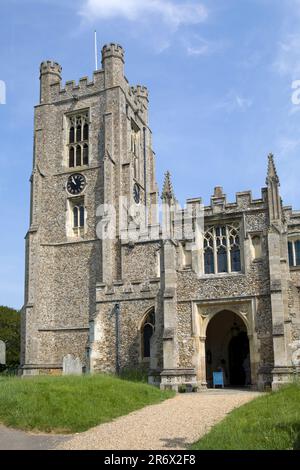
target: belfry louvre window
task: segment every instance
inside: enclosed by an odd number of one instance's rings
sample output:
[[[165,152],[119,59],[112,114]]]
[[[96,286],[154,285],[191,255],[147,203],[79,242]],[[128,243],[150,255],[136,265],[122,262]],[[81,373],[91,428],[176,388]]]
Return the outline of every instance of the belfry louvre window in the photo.
[[[131,124],[131,150],[133,158],[133,162],[134,178],[139,178],[139,174],[140,170],[139,166],[140,148],[140,129],[132,119]]]
[[[238,223],[233,223],[235,224],[227,225],[213,226],[207,229],[204,238],[204,266],[205,274],[229,273],[241,271],[240,235],[240,228]]]
[[[298,240],[292,240],[288,242],[288,246],[289,262],[290,267],[300,266],[300,239]]]
[[[68,135],[68,156],[69,160],[68,163],[70,168],[83,166],[87,166],[89,163],[89,119],[88,112],[84,112],[84,113],[68,117],[68,124],[69,128]]]

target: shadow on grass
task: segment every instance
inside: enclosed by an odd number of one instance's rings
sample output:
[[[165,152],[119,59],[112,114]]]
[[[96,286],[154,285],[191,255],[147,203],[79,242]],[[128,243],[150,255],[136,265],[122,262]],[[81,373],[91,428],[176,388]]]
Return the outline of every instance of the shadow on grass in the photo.
[[[293,442],[292,447],[293,450],[300,450],[300,422],[294,422],[292,423],[275,426],[277,430],[285,432],[290,435],[291,439],[291,442]]]

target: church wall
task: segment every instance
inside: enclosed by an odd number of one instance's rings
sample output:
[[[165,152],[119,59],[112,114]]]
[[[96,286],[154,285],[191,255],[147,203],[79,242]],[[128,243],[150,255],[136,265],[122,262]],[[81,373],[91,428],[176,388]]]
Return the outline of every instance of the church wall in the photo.
[[[107,371],[114,372],[116,368],[116,324],[115,307],[117,302],[120,306],[120,366],[121,370],[139,368],[148,370],[151,366],[150,360],[142,360],[141,337],[141,328],[143,319],[150,308],[154,306],[156,309],[156,323],[157,341],[161,338],[162,326],[161,313],[158,309],[157,298],[157,286],[152,286],[150,290],[142,291],[143,285],[134,285],[132,292],[123,293],[127,286],[120,285],[114,289],[114,294],[106,294],[111,300],[97,302],[97,312],[94,319],[93,332],[93,339],[91,349],[91,368],[93,372]],[[158,357],[155,357],[152,361],[154,365],[158,363]],[[98,287],[98,297],[103,296],[99,292],[102,289]]]
[[[274,363],[273,350],[272,319],[270,297],[270,283],[268,261],[268,250],[266,237],[268,220],[267,214],[261,210],[256,212],[239,214],[240,220],[242,220],[241,241],[243,274],[233,274],[198,275],[191,269],[178,269],[177,274],[177,300],[179,367],[185,368],[196,367],[199,362],[199,343],[198,335],[193,337],[193,305],[203,301],[220,302],[220,310],[232,299],[238,302],[253,301],[255,306],[254,323],[250,321],[248,334],[252,335],[253,339],[254,352],[252,357],[253,367],[257,372],[263,375],[266,382],[271,382],[271,371]],[[262,241],[262,258],[252,260],[250,246],[250,238],[251,233],[260,233]],[[213,223],[226,223],[223,217],[225,211],[213,215]],[[206,222],[209,227],[208,218]]]
[[[104,137],[103,115],[105,110],[105,99],[99,96],[86,98],[81,101],[66,100],[52,105],[37,106],[35,113],[35,135],[34,186],[32,204],[32,221],[38,234],[38,243],[30,247],[28,255],[29,265],[35,277],[27,275],[28,293],[28,302],[32,302],[33,306],[23,318],[25,335],[22,361],[28,364],[51,364],[62,367],[62,360],[65,355],[74,351],[84,361],[89,323],[89,316],[95,312],[95,296],[96,282],[101,281],[101,243],[96,237],[96,209],[103,200],[103,181],[101,172],[104,147],[103,143]],[[79,241],[68,233],[68,199],[72,200],[66,191],[66,184],[69,174],[74,173],[74,169],[68,167],[66,113],[89,109],[91,122],[89,137],[89,167],[78,170],[86,177],[87,184],[83,194],[87,218],[84,241]],[[51,335],[49,331],[41,334],[39,329],[54,328],[61,331],[65,328],[80,329],[74,332],[63,332],[63,335]],[[82,335],[81,328],[85,328],[86,332]],[[34,236],[29,234],[30,242]]]
[[[186,369],[192,368],[195,366],[194,359],[195,349],[195,345],[194,340],[192,336],[192,306],[190,302],[188,303],[178,303],[177,306],[178,326],[177,327],[178,347],[179,351],[179,367]]]
[[[126,245],[122,247],[122,277],[129,282],[137,280],[144,281],[158,277],[158,251],[160,248],[160,242],[154,243],[139,243],[132,245]]]
[[[289,318],[291,322],[291,341],[294,342],[300,341],[300,314],[299,316],[300,308],[300,270],[290,270],[290,276],[291,280],[289,286]]]
[[[42,365],[41,374],[45,368],[54,371],[61,371],[63,358],[66,354],[70,354],[80,358],[81,362],[84,367],[87,367],[87,354],[86,349],[88,346],[88,328],[84,328],[80,330],[76,330],[75,328],[50,331],[43,327],[39,332],[39,340],[38,363]]]
[[[97,309],[94,317],[93,334],[94,339],[91,350],[91,367],[94,372],[101,371],[114,371],[116,364],[116,342],[115,305],[120,304],[120,369],[146,368],[144,369],[157,368],[161,362],[161,345],[163,317],[159,297],[160,282],[158,277],[157,252],[160,246],[160,242],[146,242],[148,243],[124,244],[121,249],[122,263],[122,280],[114,282],[110,285],[104,284],[97,284]],[[153,346],[156,351],[151,361],[142,359],[141,339],[141,328],[143,319],[150,307],[155,307],[156,314],[155,335]]]

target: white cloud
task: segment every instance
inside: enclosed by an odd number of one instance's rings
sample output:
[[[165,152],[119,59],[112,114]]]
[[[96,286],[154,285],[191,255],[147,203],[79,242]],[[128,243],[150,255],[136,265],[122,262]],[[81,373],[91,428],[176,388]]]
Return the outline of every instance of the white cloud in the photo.
[[[244,110],[251,107],[252,105],[252,100],[248,99],[249,98],[244,98],[238,95],[235,96],[235,101],[238,108],[242,110]]]
[[[280,155],[284,156],[288,155],[296,150],[300,145],[300,139],[296,139],[287,137],[281,137],[278,143],[279,153]]]
[[[196,46],[187,46],[187,51],[188,55],[200,56],[203,55],[209,55],[211,51],[208,43],[202,42],[204,43]]]
[[[274,65],[277,71],[282,75],[286,75],[293,79],[300,79],[300,34],[288,34],[279,44],[279,49],[277,58]]]
[[[246,98],[237,93],[233,91],[230,91],[223,100],[216,104],[215,109],[223,109],[227,112],[230,113],[236,111],[245,111],[250,108],[252,107],[253,103],[252,99]]]
[[[184,39],[183,41],[188,55],[193,56],[208,56],[218,52],[228,45],[225,42],[211,41],[205,39],[198,36],[199,35],[194,35],[191,40]]]
[[[117,17],[121,17],[131,21],[138,21],[142,22],[149,16],[159,16],[163,21],[176,28],[185,24],[196,24],[200,23],[206,19],[208,14],[207,10],[203,4],[198,1],[177,3],[173,0],[85,0],[84,4],[80,10],[80,14],[89,20],[100,19],[108,19]]]

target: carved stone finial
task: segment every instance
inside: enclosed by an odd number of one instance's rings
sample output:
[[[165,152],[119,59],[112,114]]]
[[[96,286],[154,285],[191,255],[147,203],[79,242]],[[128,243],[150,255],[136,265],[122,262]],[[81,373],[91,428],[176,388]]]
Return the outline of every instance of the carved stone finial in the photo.
[[[161,198],[167,200],[172,200],[172,198],[175,202],[175,196],[171,180],[171,176],[169,171],[167,171],[165,175],[165,179],[164,181],[162,194]]]
[[[267,186],[268,185],[270,181],[274,181],[278,184],[279,184],[279,180],[276,168],[274,161],[274,156],[271,152],[268,156],[268,172],[266,182]]]
[[[221,186],[217,186],[216,188],[215,186],[214,193],[214,197],[220,198],[224,196],[223,192],[223,188]]]

